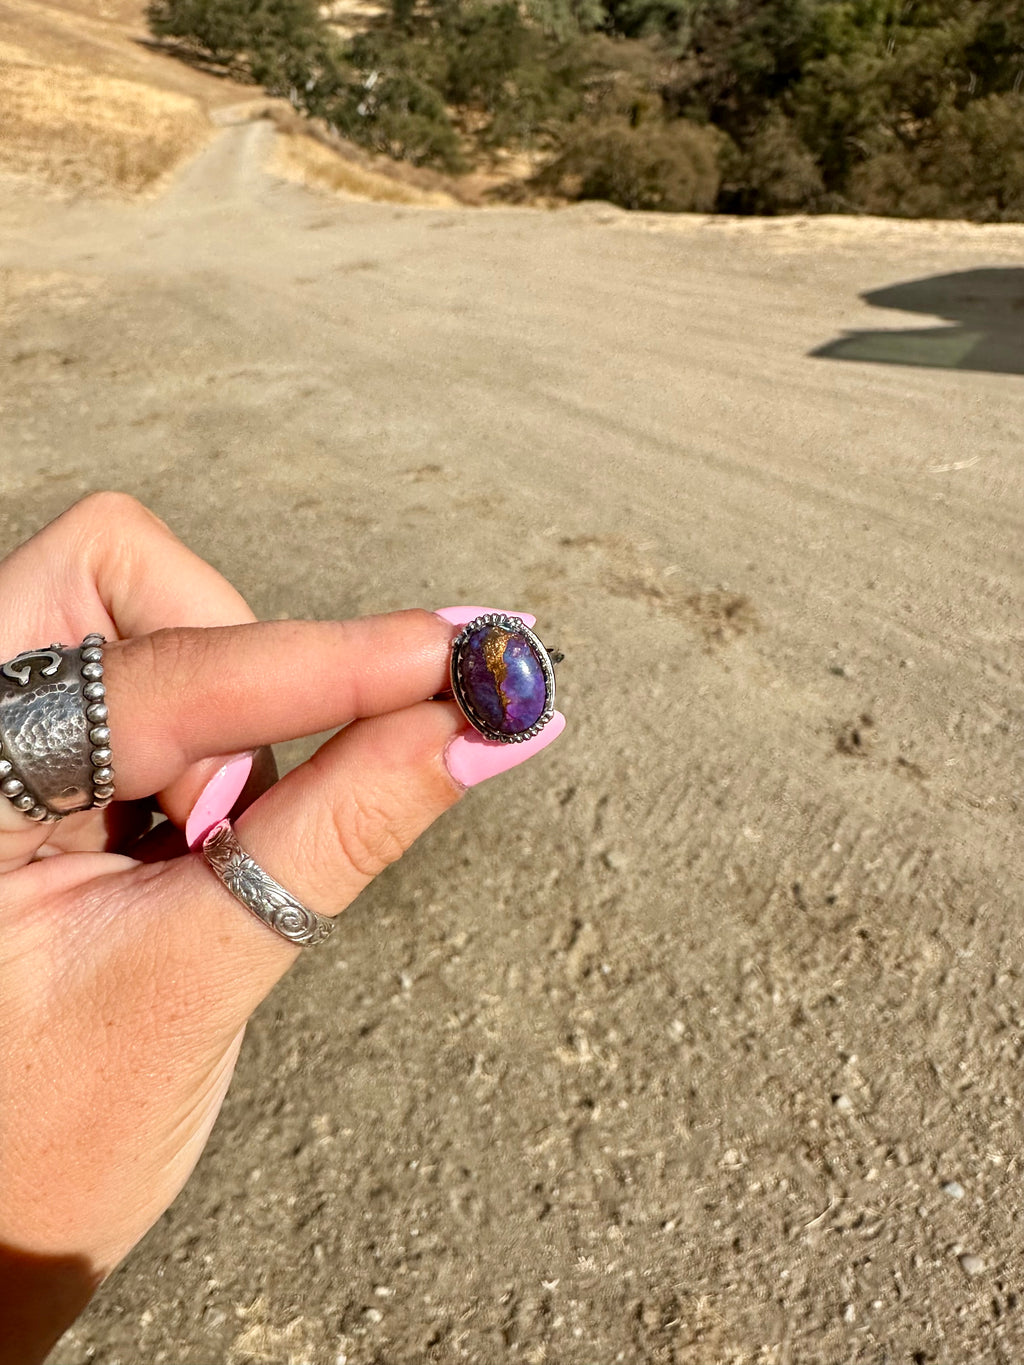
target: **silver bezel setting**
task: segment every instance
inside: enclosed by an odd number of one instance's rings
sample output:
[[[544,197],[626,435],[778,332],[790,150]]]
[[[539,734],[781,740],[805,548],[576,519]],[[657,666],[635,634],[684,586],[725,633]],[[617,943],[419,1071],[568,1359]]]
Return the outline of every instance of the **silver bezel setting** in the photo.
[[[465,625],[452,642],[450,666],[451,689],[457,703],[471,725],[486,739],[503,744],[524,742],[540,732],[551,720],[554,714],[555,681],[554,670],[548,650],[536,634],[520,618],[500,613],[481,614]],[[526,730],[512,734],[504,734],[495,730],[475,712],[464,690],[459,667],[462,649],[475,631],[488,626],[496,626],[524,637],[540,663],[545,678],[545,707],[539,719]]]

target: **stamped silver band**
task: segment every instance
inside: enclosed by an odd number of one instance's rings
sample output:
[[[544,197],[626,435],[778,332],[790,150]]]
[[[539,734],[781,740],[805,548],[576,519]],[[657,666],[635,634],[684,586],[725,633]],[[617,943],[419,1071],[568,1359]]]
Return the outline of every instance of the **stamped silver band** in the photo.
[[[209,831],[202,842],[202,852],[206,860],[228,891],[262,922],[290,942],[299,946],[314,946],[324,941],[332,932],[335,926],[334,920],[316,913],[301,904],[255,862],[240,845],[228,820],[222,820]]]
[[[0,666],[0,792],[31,820],[50,823],[74,812],[108,805],[114,796],[113,770],[102,663],[104,636],[90,633],[78,649],[66,649],[60,644],[24,652]]]

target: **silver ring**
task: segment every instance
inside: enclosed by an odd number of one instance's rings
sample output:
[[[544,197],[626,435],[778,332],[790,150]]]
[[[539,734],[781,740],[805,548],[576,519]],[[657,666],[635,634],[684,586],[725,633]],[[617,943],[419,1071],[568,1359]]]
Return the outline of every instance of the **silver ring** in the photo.
[[[299,946],[314,946],[322,942],[333,932],[335,921],[331,918],[320,915],[301,904],[247,854],[240,844],[229,821],[223,819],[207,833],[202,844],[203,856],[228,891],[262,922],[290,942]]]
[[[0,792],[31,820],[50,823],[78,811],[108,806],[114,795],[114,777],[102,663],[104,636],[90,633],[78,649],[66,649],[60,644],[23,652],[0,666]]]
[[[530,739],[549,723],[554,713],[555,682],[553,664],[563,657],[556,651],[549,651],[536,634],[517,617],[491,612],[472,619],[453,640],[450,667],[451,693],[468,720],[487,739],[502,743],[517,743]]]

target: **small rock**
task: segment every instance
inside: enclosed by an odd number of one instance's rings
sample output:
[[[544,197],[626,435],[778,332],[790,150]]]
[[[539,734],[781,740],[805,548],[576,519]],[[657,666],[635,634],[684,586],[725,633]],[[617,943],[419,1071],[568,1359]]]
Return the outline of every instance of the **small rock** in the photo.
[[[958,1200],[964,1197],[965,1191],[963,1186],[957,1181],[953,1180],[943,1184],[941,1188],[943,1193],[952,1198]]]
[[[844,1093],[833,1095],[832,1102],[834,1107],[837,1111],[846,1113],[852,1111],[854,1107],[853,1102],[849,1096]]]
[[[986,1267],[984,1261],[980,1256],[973,1254],[966,1253],[959,1256],[959,1263],[964,1273],[970,1276],[975,1276],[983,1273]]]
[[[843,678],[849,678],[853,675],[847,665],[836,663],[829,666],[829,672],[835,676]]]
[[[610,870],[618,872],[623,871],[628,865],[628,859],[627,855],[620,851],[612,849],[605,852],[602,856],[603,861],[606,867]]]
[[[849,1303],[844,1307],[843,1318],[846,1323],[853,1323],[856,1319],[856,1309],[854,1303]]]
[[[202,1318],[204,1327],[209,1328],[216,1328],[222,1326],[226,1320],[226,1311],[219,1307],[214,1305],[207,1305],[203,1313]]]

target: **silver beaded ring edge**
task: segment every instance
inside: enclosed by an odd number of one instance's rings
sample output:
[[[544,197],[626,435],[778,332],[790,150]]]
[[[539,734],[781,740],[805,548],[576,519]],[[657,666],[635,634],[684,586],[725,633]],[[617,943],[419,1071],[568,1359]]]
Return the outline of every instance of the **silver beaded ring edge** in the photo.
[[[105,702],[106,689],[102,680],[104,672],[102,660],[105,637],[97,633],[89,633],[78,650],[81,687],[91,766],[91,803],[78,809],[105,809],[114,797],[114,770],[111,764],[110,732],[107,722],[110,716]],[[16,773],[14,765],[0,741],[0,793],[29,819],[39,823],[55,823],[71,812],[55,811],[35,797]],[[5,671],[24,658],[49,654],[63,658],[72,653],[59,644],[52,644],[47,650],[29,651],[3,666]],[[44,669],[44,674],[59,669],[59,658],[55,657],[52,668]],[[27,681],[27,674],[18,681]]]
[[[88,703],[85,714],[90,726],[88,737],[92,748],[90,759],[93,766],[93,808],[104,809],[114,798],[114,770],[111,764],[110,731],[108,725],[109,713],[105,703],[106,689],[103,683],[102,647],[106,639],[98,633],[91,633],[83,640],[81,650],[81,674],[84,681],[83,695]]]

